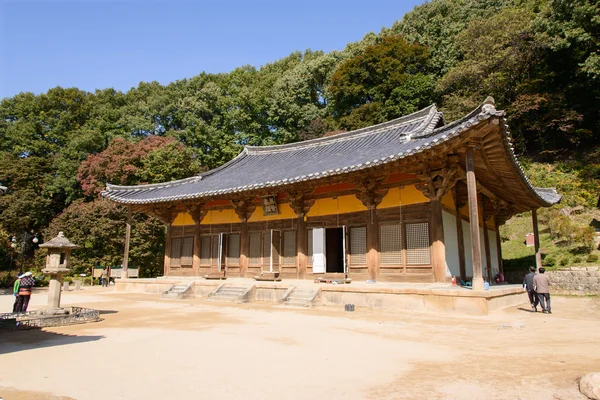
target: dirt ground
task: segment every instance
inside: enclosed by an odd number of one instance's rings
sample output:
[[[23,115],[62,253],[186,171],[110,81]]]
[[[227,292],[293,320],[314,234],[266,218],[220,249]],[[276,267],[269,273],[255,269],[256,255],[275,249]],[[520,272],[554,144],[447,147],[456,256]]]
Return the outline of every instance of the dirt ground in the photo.
[[[0,396],[3,400],[236,399],[510,399],[537,400],[560,399],[586,399],[578,391],[577,378],[588,372],[600,371],[600,298],[553,297],[553,315],[533,313],[524,307],[502,310],[485,317],[381,311],[356,309],[352,314],[334,306],[303,310],[256,303],[238,305],[214,303],[205,299],[163,300],[154,295],[116,294],[110,289],[86,288],[82,291],[63,294],[63,304],[75,304],[101,310],[104,321],[84,325],[0,334]],[[11,295],[0,296],[0,310],[10,310],[13,299]],[[41,307],[46,301],[45,294],[33,294],[32,308]]]

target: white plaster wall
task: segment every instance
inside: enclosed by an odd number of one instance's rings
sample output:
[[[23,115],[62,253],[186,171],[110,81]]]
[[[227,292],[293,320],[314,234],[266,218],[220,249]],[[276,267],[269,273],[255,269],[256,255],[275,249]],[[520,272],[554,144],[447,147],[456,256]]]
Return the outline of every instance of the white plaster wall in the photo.
[[[495,230],[488,230],[489,239],[490,243],[490,253],[492,268],[492,276],[495,277],[499,273],[498,254],[496,234]]]
[[[463,230],[463,235],[465,250],[464,248],[465,262],[465,271],[467,276],[473,276],[472,250],[470,230],[470,226],[468,222],[462,220]]]
[[[442,217],[446,258],[446,262],[447,266],[446,271],[446,276],[460,276],[459,254],[458,249],[458,242],[456,226],[456,219],[454,215],[445,211],[442,211]]]

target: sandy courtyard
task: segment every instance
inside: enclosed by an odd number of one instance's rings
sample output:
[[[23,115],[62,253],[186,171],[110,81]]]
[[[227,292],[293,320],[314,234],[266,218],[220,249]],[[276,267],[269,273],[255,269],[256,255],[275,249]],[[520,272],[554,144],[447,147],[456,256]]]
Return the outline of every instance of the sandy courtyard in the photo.
[[[587,372],[600,370],[600,299],[553,297],[553,315],[535,314],[523,309],[509,309],[484,317],[390,312],[357,309],[353,314],[334,307],[303,310],[256,304],[233,305],[210,302],[204,299],[164,300],[152,295],[121,294],[97,287],[63,294],[63,303],[100,309],[104,320],[97,323],[36,331],[24,331],[0,334],[0,396],[5,400],[75,399],[79,400],[230,399],[537,399],[584,399],[577,389],[577,378]],[[9,294],[0,297],[0,310],[10,310],[13,299]],[[35,294],[31,303],[34,309],[46,303],[45,293]]]

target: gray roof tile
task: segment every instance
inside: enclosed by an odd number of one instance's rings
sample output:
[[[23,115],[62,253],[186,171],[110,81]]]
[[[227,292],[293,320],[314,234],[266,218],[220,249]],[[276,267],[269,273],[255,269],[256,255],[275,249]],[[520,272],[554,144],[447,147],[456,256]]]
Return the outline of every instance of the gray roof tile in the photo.
[[[102,194],[106,198],[120,203],[133,204],[142,204],[191,199],[293,183],[369,168],[414,154],[455,137],[472,125],[493,116],[502,117],[504,113],[485,103],[460,120],[444,125],[443,117],[434,105],[407,116],[381,124],[333,136],[276,146],[247,147],[237,157],[220,167],[197,176],[176,181],[157,184],[133,186],[117,186],[109,184]],[[512,157],[523,178],[540,199],[553,205],[560,196],[548,189],[534,189],[525,176],[511,149]]]

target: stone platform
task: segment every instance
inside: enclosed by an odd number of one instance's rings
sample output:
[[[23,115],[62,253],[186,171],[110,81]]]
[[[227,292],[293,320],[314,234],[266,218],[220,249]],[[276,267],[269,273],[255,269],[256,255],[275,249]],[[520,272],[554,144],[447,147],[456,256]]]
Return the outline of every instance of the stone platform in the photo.
[[[454,287],[447,283],[397,283],[379,282],[375,283],[355,282],[348,284],[334,284],[316,283],[306,280],[284,280],[280,282],[260,282],[253,279],[230,278],[225,281],[214,281],[189,277],[162,277],[151,279],[137,279],[117,280],[115,292],[148,293],[159,295],[173,285],[193,283],[193,291],[196,297],[207,298],[220,285],[225,284],[231,286],[254,286],[253,297],[250,301],[280,303],[282,298],[292,287],[301,288],[321,289],[320,306],[342,306],[346,304],[354,304],[356,308],[364,307],[399,311],[450,312],[471,315],[486,315],[492,311],[508,307],[513,307],[528,303],[527,296],[521,285],[493,285],[486,291],[476,291],[469,288]]]

